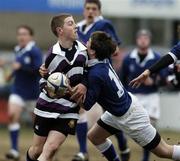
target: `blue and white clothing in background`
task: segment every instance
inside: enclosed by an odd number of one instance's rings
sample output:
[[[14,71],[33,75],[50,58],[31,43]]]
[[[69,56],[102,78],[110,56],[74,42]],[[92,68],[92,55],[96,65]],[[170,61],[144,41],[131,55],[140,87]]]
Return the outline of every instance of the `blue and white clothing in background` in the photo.
[[[36,45],[34,41],[30,41],[24,48],[21,48],[18,46],[15,47],[15,62],[17,62],[21,64],[21,65],[20,69],[13,71],[14,81],[12,85],[11,94],[9,98],[9,102],[17,104],[23,107],[25,106],[27,100],[28,101],[35,101],[38,97],[40,91],[39,88],[39,84],[40,76],[38,71],[40,66],[42,63],[42,54],[40,50]]]
[[[158,91],[157,76],[159,76],[160,79],[165,79],[165,78],[167,75],[167,70],[164,70],[160,71],[158,75],[155,75],[151,76],[151,79],[152,77],[154,83],[151,85],[147,85],[143,84],[138,88],[133,88],[127,84],[132,80],[142,73],[143,71],[151,66],[160,59],[160,55],[152,50],[153,49],[148,49],[148,51],[147,55],[141,63],[140,58],[138,54],[138,51],[139,50],[135,49],[131,52],[124,58],[122,68],[120,74],[121,81],[122,81],[126,89],[137,96],[139,99],[139,100],[143,106],[148,112],[150,117],[156,119],[158,119],[160,116],[160,103]],[[154,100],[152,101],[149,100]]]
[[[83,42],[85,44],[86,44],[90,37],[93,32],[97,31],[101,31],[105,32],[110,35],[115,42],[117,42],[117,43],[119,46],[121,42],[112,24],[109,20],[105,19],[101,16],[97,16],[99,17],[96,17],[93,23],[86,27],[86,20],[83,20],[81,21],[77,24],[78,28],[78,32],[79,40]]]

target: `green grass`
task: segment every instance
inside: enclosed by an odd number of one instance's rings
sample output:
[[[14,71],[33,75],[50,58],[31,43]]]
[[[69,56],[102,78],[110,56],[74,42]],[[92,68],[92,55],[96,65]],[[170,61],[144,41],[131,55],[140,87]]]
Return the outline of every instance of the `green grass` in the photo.
[[[61,161],[71,161],[72,156],[78,151],[78,148],[76,138],[73,136],[69,136],[63,146],[59,149],[57,156],[58,160]],[[20,141],[20,147],[21,157],[21,161],[25,161],[25,155],[28,148],[31,144],[32,141],[33,131],[31,128],[24,128],[21,130]],[[4,159],[4,154],[8,151],[9,147],[8,132],[6,129],[7,128],[0,128],[0,161],[6,161],[5,157]],[[180,143],[180,134],[177,132],[165,131],[161,131],[162,136],[164,139],[164,140],[170,144],[176,144]],[[142,149],[135,143],[130,139],[129,140],[129,145],[131,149],[131,157],[130,161],[141,161]],[[90,161],[105,161],[105,160],[101,155],[94,147],[91,143],[88,143],[89,149],[89,151]],[[150,161],[169,161],[165,159],[160,159],[152,155]],[[115,139],[114,137],[110,138],[112,139],[115,146],[117,149],[117,144]]]

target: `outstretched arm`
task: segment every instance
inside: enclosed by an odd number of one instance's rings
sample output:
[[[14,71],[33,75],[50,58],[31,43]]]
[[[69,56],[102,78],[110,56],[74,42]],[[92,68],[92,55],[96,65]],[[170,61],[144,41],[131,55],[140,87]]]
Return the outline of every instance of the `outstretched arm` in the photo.
[[[159,72],[160,70],[166,67],[174,62],[174,60],[170,54],[166,54],[168,55],[163,56],[158,62],[153,65],[148,69],[146,70],[140,75],[136,78],[131,81],[129,85],[130,85],[134,88],[138,88],[151,74]]]

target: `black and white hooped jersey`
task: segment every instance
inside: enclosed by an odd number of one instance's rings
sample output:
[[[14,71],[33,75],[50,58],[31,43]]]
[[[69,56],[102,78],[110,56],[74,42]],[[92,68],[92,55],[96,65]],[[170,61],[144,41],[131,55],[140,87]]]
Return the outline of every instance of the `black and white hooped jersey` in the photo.
[[[84,69],[87,63],[88,59],[86,48],[83,44],[78,41],[75,41],[72,48],[70,49],[65,49],[60,46],[59,42],[56,43],[51,49],[45,61],[45,67],[49,69],[50,74],[56,72],[61,72],[65,74],[66,74],[70,81],[70,85],[73,87],[80,83],[84,83]],[[34,111],[35,114],[38,115],[42,117],[51,118],[71,118],[78,119],[79,106],[74,102],[75,101],[70,100],[70,96],[65,96],[61,98],[57,99],[53,99],[48,96],[45,92],[41,92],[37,102],[37,105]],[[40,81],[40,87],[44,85],[46,83],[46,79],[42,78]]]

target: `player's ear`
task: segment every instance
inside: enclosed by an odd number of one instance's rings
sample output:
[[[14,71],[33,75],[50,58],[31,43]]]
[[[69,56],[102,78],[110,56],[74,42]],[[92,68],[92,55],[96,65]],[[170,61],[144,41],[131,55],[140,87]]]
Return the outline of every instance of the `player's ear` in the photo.
[[[90,49],[90,52],[91,56],[95,56],[96,52],[94,51],[96,50]]]
[[[56,30],[58,36],[60,34],[61,35],[63,31],[64,30],[60,27],[57,27]]]

